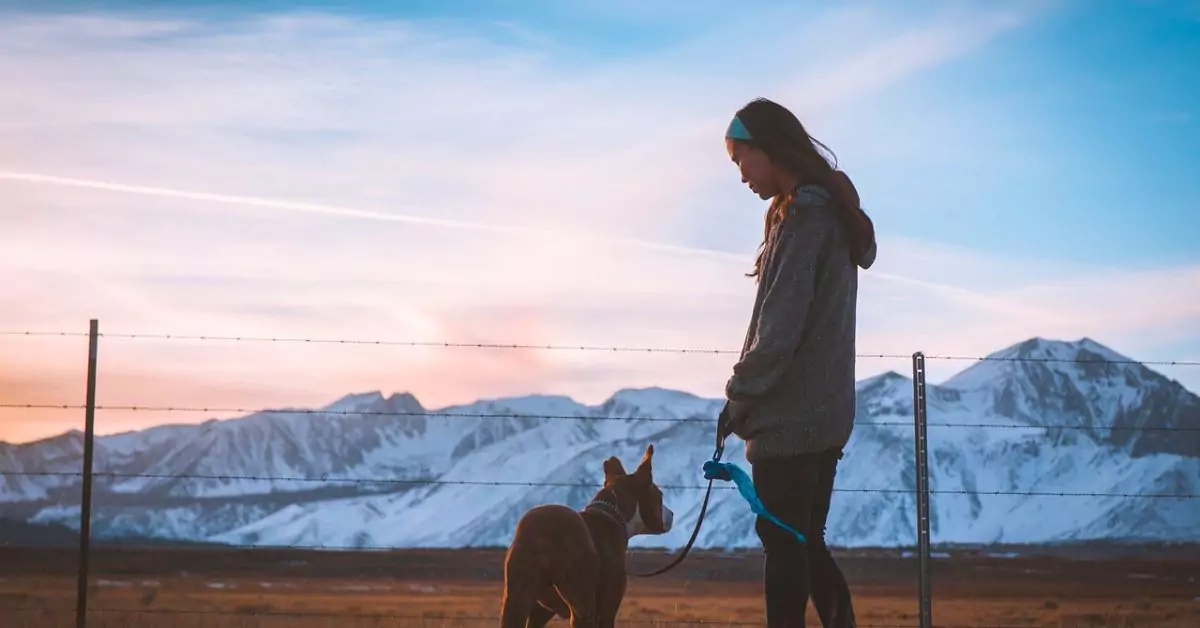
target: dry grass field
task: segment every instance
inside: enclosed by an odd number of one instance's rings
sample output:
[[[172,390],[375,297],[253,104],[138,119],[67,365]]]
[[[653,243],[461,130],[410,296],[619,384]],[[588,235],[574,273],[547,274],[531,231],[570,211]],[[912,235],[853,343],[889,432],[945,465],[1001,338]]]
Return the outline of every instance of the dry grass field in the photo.
[[[158,626],[169,628],[263,628],[372,627],[472,628],[498,624],[502,550],[356,552],[108,547],[93,551],[88,625],[95,628]],[[1024,555],[995,556],[979,552],[939,553],[932,567],[933,617],[936,626],[1093,628],[1108,627],[1200,628],[1200,551],[1188,548],[1129,555]],[[634,579],[621,613],[621,624],[643,626],[762,625],[761,556],[756,552],[692,554],[677,570],[652,579]],[[0,548],[0,627],[74,627],[75,551],[40,548]],[[853,586],[860,626],[916,626],[916,562],[893,551],[842,551],[838,555]],[[631,557],[631,570],[649,570],[669,560],[669,554],[639,553]],[[811,627],[821,625],[810,608]]]

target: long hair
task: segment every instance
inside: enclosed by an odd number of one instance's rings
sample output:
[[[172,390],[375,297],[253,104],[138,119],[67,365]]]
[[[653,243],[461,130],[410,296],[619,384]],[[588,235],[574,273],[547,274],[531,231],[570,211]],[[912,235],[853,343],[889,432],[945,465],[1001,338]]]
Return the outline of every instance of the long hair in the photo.
[[[860,263],[874,238],[873,224],[860,207],[860,198],[848,176],[837,169],[837,158],[831,149],[811,136],[796,116],[783,106],[764,98],[758,98],[746,104],[736,114],[755,140],[736,140],[763,151],[773,163],[796,177],[799,185],[816,184],[826,189],[840,210],[839,215],[847,233],[851,257],[856,264]],[[763,241],[758,250],[753,271],[747,275],[758,278],[761,274],[767,240],[772,228],[784,219],[795,189],[782,191],[772,201],[765,216]],[[828,159],[819,148],[828,154]]]

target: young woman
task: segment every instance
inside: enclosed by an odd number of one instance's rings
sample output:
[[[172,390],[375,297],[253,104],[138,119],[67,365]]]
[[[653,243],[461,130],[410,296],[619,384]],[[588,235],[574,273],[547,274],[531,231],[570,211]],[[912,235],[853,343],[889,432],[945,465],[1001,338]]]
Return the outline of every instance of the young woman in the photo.
[[[719,445],[731,432],[744,440],[755,486],[766,509],[807,536],[805,544],[764,518],[755,525],[765,553],[764,591],[768,627],[803,627],[809,594],[825,628],[842,628],[855,626],[849,589],[823,538],[837,464],[851,433],[855,411],[855,335],[858,268],[868,269],[876,259],[874,224],[859,206],[859,196],[848,178],[818,152],[816,142],[792,112],[771,101],[758,98],[740,109],[726,130],[727,151],[752,192],[771,201],[765,217],[764,238],[751,274],[759,282],[745,343],[726,388],[727,403],[717,424]]]

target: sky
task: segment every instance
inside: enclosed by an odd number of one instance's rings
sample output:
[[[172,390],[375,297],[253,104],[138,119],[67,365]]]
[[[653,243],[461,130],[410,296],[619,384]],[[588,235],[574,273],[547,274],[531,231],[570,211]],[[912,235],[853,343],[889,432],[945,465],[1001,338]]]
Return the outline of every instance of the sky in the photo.
[[[1200,148],[1200,2],[1126,1],[780,3],[650,3],[576,2],[421,2],[390,4],[223,2],[169,4],[46,2],[34,9],[0,1],[0,149],[0,331],[86,332],[89,318],[110,334],[160,334],[737,350],[743,339],[755,289],[748,272],[761,235],[764,202],[748,192],[724,150],[723,131],[734,110],[763,95],[791,107],[852,178],[878,230],[879,260],[860,275],[858,351],[899,358],[859,358],[859,377],[910,369],[910,354],[983,356],[1028,338],[1094,339],[1135,360],[1200,361]],[[511,395],[551,394],[598,404],[622,387],[664,386],[719,398],[736,355],[175,340],[107,337],[99,342],[98,404],[251,408],[322,405],[355,391],[410,392],[429,408]],[[80,337],[0,336],[0,404],[82,404],[88,344]],[[0,410],[0,440],[23,442],[82,427],[82,411]],[[97,414],[97,434],[115,433],[163,422],[199,422],[212,415],[107,411]],[[1200,391],[1200,366],[1155,366],[1193,391]],[[930,381],[944,380],[968,363],[931,360]]]

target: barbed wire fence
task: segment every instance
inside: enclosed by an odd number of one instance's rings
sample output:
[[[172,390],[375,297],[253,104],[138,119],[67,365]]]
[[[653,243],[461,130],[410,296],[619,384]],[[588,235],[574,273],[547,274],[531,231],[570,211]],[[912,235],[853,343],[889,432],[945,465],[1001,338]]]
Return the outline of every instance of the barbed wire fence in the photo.
[[[918,614],[921,627],[934,625],[931,608],[933,598],[930,569],[937,539],[933,539],[935,497],[943,496],[941,517],[958,506],[971,507],[961,501],[978,496],[1028,496],[1036,506],[1041,498],[1073,497],[1100,500],[1160,500],[1154,510],[1186,502],[1191,521],[1200,520],[1200,483],[1174,477],[1172,483],[1188,486],[1179,490],[1131,492],[1083,490],[1010,490],[980,487],[980,483],[1013,482],[1013,477],[976,478],[965,472],[956,476],[944,467],[940,484],[963,483],[962,488],[934,487],[928,459],[936,451],[930,433],[941,438],[938,454],[947,454],[962,441],[949,434],[954,428],[974,429],[967,438],[993,439],[995,430],[1021,430],[1028,443],[1069,447],[1080,442],[1077,434],[1088,434],[1097,443],[1118,441],[1133,458],[1136,439],[1156,439],[1159,447],[1168,438],[1174,444],[1167,449],[1194,457],[1200,450],[1200,423],[1185,413],[1160,413],[1156,418],[1164,424],[1146,425],[1151,416],[1125,416],[1125,406],[1092,411],[1090,395],[1114,394],[1105,380],[1123,380],[1126,385],[1147,375],[1146,371],[1118,370],[1123,366],[1199,366],[1200,362],[1185,360],[1142,361],[1101,356],[1094,351],[1082,350],[1091,357],[985,356],[977,357],[913,354],[913,396],[918,576]],[[1000,370],[986,373],[989,386],[999,380],[1004,387],[988,391],[992,412],[1012,420],[1007,423],[929,420],[930,408],[935,405],[935,414],[956,415],[963,410],[953,406],[976,389],[969,380],[953,386],[939,385],[931,391],[927,382],[927,362],[969,360],[978,364],[999,363]],[[1050,402],[1041,407],[1041,397],[1021,388],[1028,382],[1037,382],[1054,390],[1063,390],[1063,378],[1078,377],[1079,394],[1064,399],[1062,407]],[[1080,619],[1080,625],[1143,625],[1129,617],[1100,618],[1094,615]],[[1163,389],[1186,393],[1177,383],[1155,373],[1160,379],[1152,384]],[[1080,368],[1069,375],[1043,368],[1053,364],[1071,364]],[[1066,519],[1078,506],[1052,504]],[[1068,535],[1050,533],[1064,543],[1077,540]],[[1040,485],[1049,474],[1026,479]],[[1072,479],[1096,470],[1083,467]],[[1004,532],[1009,544],[1021,544]],[[1155,411],[1162,411],[1162,404],[1155,400]],[[1153,539],[1155,533],[1145,533],[1142,539]],[[1016,517],[1015,508],[1005,514]]]
[[[86,627],[89,613],[99,616],[130,613],[168,617],[202,616],[285,620],[309,618],[374,621],[438,622],[437,626],[499,621],[498,616],[460,614],[350,613],[244,608],[240,610],[167,608],[141,609],[95,607],[88,604],[91,548],[92,493],[95,480],[185,480],[402,486],[434,486],[438,485],[599,489],[603,484],[512,480],[487,480],[431,478],[374,478],[331,475],[303,476],[203,473],[166,473],[95,471],[95,418],[98,411],[248,415],[264,414],[497,420],[661,422],[714,424],[715,417],[614,416],[597,414],[563,414],[455,412],[396,410],[336,410],[297,408],[207,407],[138,404],[96,404],[99,338],[135,340],[182,340],[215,342],[284,343],[601,352],[606,353],[661,353],[703,355],[738,355],[738,350],[657,347],[369,340],[255,336],[100,333],[98,321],[93,319],[87,332],[0,331],[0,336],[49,337],[85,337],[89,340],[86,400],[84,404],[0,403],[0,409],[84,411],[83,461],[79,471],[0,469],[0,478],[35,477],[80,480],[79,550],[75,615],[77,627]],[[912,421],[855,421],[856,427],[913,428],[914,488],[866,487],[834,487],[837,493],[900,494],[914,497],[918,568],[917,624],[859,623],[864,628],[930,628],[933,624],[930,568],[932,563],[931,496],[1062,497],[1178,500],[1199,500],[1200,494],[1181,492],[1111,492],[958,488],[932,488],[929,467],[929,428],[1160,433],[1196,441],[1200,425],[1100,425],[1065,423],[1034,424],[962,421],[930,421],[926,365],[929,360],[988,361],[1026,363],[1129,364],[1171,366],[1200,366],[1200,362],[1180,360],[1159,361],[934,355],[915,354],[860,353],[859,358],[912,360]],[[673,619],[620,618],[621,623],[666,625],[758,625],[762,622],[721,619]],[[387,546],[305,544],[230,546],[236,548],[350,550],[393,550],[402,548]],[[60,610],[42,607],[0,609],[17,614],[36,614]],[[705,485],[659,485],[666,491],[704,491]],[[1013,624],[972,624],[971,628],[1013,628]],[[732,486],[713,486],[713,490],[736,491]]]

